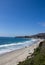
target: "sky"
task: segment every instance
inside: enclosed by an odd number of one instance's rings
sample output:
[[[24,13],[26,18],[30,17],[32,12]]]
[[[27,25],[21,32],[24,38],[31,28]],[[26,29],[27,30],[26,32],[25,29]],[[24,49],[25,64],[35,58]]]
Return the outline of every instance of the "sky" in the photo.
[[[30,35],[39,33],[43,32],[44,34],[45,30],[45,0],[0,0],[0,36],[13,36],[26,35]]]

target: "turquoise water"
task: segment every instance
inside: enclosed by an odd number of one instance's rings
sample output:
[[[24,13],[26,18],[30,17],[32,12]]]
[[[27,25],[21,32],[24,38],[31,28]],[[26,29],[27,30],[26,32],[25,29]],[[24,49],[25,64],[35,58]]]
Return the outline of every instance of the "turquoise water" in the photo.
[[[20,38],[8,37],[0,37],[0,54],[1,54],[15,50],[22,48],[26,46],[28,46],[32,44],[31,42],[35,41],[31,39]]]

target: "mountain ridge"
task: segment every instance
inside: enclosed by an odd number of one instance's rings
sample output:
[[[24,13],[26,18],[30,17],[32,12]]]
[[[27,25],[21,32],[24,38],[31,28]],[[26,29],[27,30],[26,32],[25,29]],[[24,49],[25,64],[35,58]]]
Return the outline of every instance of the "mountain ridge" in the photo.
[[[44,38],[45,40],[45,33],[38,33],[38,34],[26,36],[16,36],[16,38]]]

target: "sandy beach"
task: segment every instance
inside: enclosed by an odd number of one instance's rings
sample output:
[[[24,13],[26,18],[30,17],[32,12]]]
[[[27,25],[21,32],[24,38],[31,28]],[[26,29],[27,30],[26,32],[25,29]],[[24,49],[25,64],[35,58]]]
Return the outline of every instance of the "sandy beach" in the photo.
[[[25,60],[27,57],[28,56],[32,54],[33,53],[35,48],[37,48],[39,44],[42,40],[38,40],[36,43],[30,46],[20,49],[7,53],[3,54],[4,55],[0,55],[0,65],[17,65],[18,63],[19,62]],[[31,54],[29,54],[30,52]]]

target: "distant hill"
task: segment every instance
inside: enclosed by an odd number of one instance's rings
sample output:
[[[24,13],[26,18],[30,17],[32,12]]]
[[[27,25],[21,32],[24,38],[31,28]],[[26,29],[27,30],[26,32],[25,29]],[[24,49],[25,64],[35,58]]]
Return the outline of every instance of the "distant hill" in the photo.
[[[39,33],[34,35],[28,36],[16,36],[16,38],[44,38],[45,40],[45,33]]]
[[[41,33],[37,34],[30,37],[39,38],[44,38],[45,40],[45,33]]]

